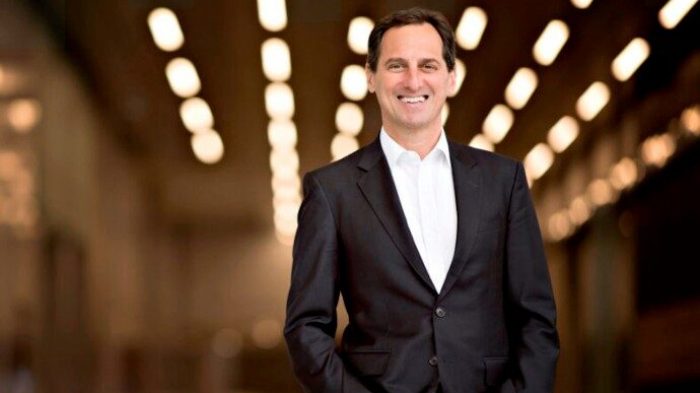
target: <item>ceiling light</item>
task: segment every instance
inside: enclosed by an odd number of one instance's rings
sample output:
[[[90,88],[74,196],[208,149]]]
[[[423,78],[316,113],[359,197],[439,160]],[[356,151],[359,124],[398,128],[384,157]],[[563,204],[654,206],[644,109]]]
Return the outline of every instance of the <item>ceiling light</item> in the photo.
[[[299,167],[299,158],[298,154],[295,149],[287,150],[283,150],[273,149],[270,155],[270,166],[273,172],[277,173],[278,172],[293,171],[297,171]]]
[[[148,23],[151,34],[155,43],[161,50],[170,52],[178,49],[184,44],[184,36],[175,13],[170,9],[161,7],[151,11],[148,17]]]
[[[600,179],[596,179],[590,183],[587,189],[587,195],[590,201],[596,206],[601,206],[606,204],[612,201],[614,197],[613,190],[611,186],[606,180]]]
[[[643,161],[648,165],[653,165],[659,167],[663,166],[675,150],[676,146],[675,142],[669,134],[661,134],[661,135],[649,137],[643,143],[641,147],[641,153]]]
[[[548,221],[548,230],[551,237],[556,241],[563,239],[573,232],[573,227],[569,219],[568,211],[564,210],[561,210],[551,215]]]
[[[626,81],[638,68],[646,59],[649,56],[650,48],[647,42],[641,38],[635,38],[627,45],[613,61],[611,67],[612,72],[616,79],[620,81]]]
[[[700,135],[700,104],[690,108],[685,109],[682,113],[680,118],[682,126],[687,130],[696,135]]]
[[[356,138],[348,135],[339,133],[340,134],[336,134],[332,141],[331,146],[331,153],[333,161],[339,160],[340,159],[355,151],[359,148],[359,144]]]
[[[335,115],[335,120],[336,128],[342,133],[354,136],[358,135],[362,129],[364,118],[363,111],[356,103],[346,102],[339,105]]]
[[[554,160],[554,154],[548,145],[544,143],[539,143],[531,149],[524,159],[524,166],[529,178],[534,180],[540,178],[551,166]]]
[[[564,116],[558,120],[556,124],[549,130],[547,139],[550,146],[554,152],[559,153],[563,152],[577,137],[579,133],[579,126],[577,121],[573,118],[569,116]]]
[[[522,67],[516,72],[507,86],[505,92],[505,98],[507,103],[514,109],[520,109],[525,106],[536,88],[538,83],[538,78],[535,72],[531,68]]]
[[[341,77],[341,91],[347,99],[358,101],[364,99],[367,93],[367,77],[364,68],[359,65],[349,65],[344,68]]]
[[[191,146],[197,159],[206,164],[214,164],[222,159],[224,151],[224,146],[220,136],[215,130],[210,130],[196,133],[191,136]]]
[[[294,122],[290,120],[271,120],[268,124],[267,133],[268,131],[268,140],[273,149],[292,149],[296,146],[297,140],[297,130]]]
[[[286,83],[277,82],[273,82],[266,87],[265,94],[265,104],[267,113],[269,117],[276,120],[283,119],[290,119],[293,117],[295,109],[293,91]]]
[[[673,29],[685,16],[696,3],[699,0],[669,0],[659,12],[658,17],[662,26],[667,29]]]
[[[569,30],[567,25],[561,20],[552,20],[547,25],[537,40],[533,48],[533,56],[538,63],[545,66],[550,65],[555,60],[563,46],[569,38]]]
[[[368,42],[369,36],[374,26],[374,22],[369,18],[363,16],[359,16],[352,19],[349,25],[347,40],[349,46],[352,51],[358,54],[363,55],[367,54],[368,50]]]
[[[285,0],[257,0],[258,18],[262,27],[271,32],[278,32],[284,29],[287,24],[287,19],[286,4]]]
[[[577,101],[576,106],[576,110],[579,116],[584,120],[589,121],[593,119],[607,103],[610,97],[610,93],[608,87],[603,83],[598,81],[593,83],[580,97]]]
[[[496,104],[489,113],[484,121],[482,129],[485,136],[494,144],[500,143],[509,131],[514,121],[514,116],[511,110],[506,105],[500,104]]]
[[[571,0],[571,3],[576,7],[580,9],[584,9],[588,7],[592,2],[594,0]]]
[[[469,146],[480,149],[493,152],[494,150],[494,146],[492,142],[482,134],[477,134],[470,140]]]
[[[213,128],[214,124],[213,114],[207,102],[201,98],[197,97],[193,97],[183,101],[180,107],[180,116],[185,127],[190,131],[194,133],[205,131]]]
[[[271,81],[276,82],[283,82],[288,80],[291,74],[291,64],[289,47],[284,40],[277,38],[269,38],[261,45],[262,65],[265,76]]]
[[[610,183],[616,190],[622,190],[631,186],[637,180],[638,174],[638,169],[636,163],[632,159],[625,157],[618,162],[611,170],[610,175]]]
[[[459,46],[467,50],[473,50],[478,46],[484,31],[487,24],[487,16],[483,9],[476,7],[469,7],[463,13],[456,30],[456,40]]]
[[[580,225],[589,219],[592,212],[591,208],[587,202],[584,196],[578,196],[571,201],[569,208],[569,216],[572,223],[576,225]]]
[[[7,118],[9,123],[15,131],[22,133],[28,132],[36,126],[40,119],[42,112],[40,102],[34,99],[16,99],[9,104],[7,110]]]
[[[455,59],[455,87],[453,91],[447,96],[452,97],[457,95],[462,85],[466,75],[467,71],[466,67],[463,61],[459,59]]]
[[[193,96],[199,93],[201,86],[197,72],[192,62],[185,58],[180,57],[171,60],[166,67],[166,76],[169,84],[173,92],[180,97],[185,98]]]

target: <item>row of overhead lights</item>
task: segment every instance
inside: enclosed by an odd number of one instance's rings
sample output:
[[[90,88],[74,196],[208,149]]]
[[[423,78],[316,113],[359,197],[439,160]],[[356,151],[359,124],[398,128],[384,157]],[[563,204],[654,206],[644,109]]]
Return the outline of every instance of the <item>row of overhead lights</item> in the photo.
[[[639,158],[624,157],[611,169],[608,178],[595,179],[589,184],[586,193],[573,199],[568,206],[551,215],[548,220],[546,235],[551,241],[559,241],[573,234],[576,228],[585,223],[598,207],[614,202],[622,191],[640,181],[646,167],[662,167],[668,159],[676,150],[676,146],[682,135],[676,130],[670,130],[663,134],[650,137],[640,144]],[[548,134],[548,145],[541,143],[535,146],[525,158],[526,169],[530,166],[529,180],[533,181],[543,175],[551,166],[554,160],[554,152],[559,153],[571,144],[578,134],[578,125],[571,124],[567,126],[553,127]],[[618,81],[623,82],[630,78],[649,55],[650,47],[643,38],[634,38],[618,55],[611,64],[611,72]],[[609,89],[601,82],[596,82],[577,100],[576,111],[583,120],[592,120],[607,103],[609,99]],[[670,0],[661,9],[658,14],[659,23],[666,29],[673,29],[698,1],[696,0]],[[685,131],[692,135],[700,136],[700,105],[686,109],[681,115],[680,120]]]
[[[25,149],[11,149],[13,138],[3,144],[6,148],[0,149],[0,225],[6,225],[14,231],[18,236],[27,236],[32,234],[38,220],[38,211],[36,198],[35,177],[32,167],[32,160]],[[0,103],[0,131],[8,128],[19,137],[18,142],[22,143],[28,141],[22,137],[27,135],[37,126],[42,116],[42,107],[38,100],[31,98],[16,98],[11,100],[6,104]],[[10,67],[0,64],[0,95],[15,93],[20,83],[18,73]],[[4,137],[0,132],[0,139]]]
[[[175,57],[169,61],[165,68],[165,72],[168,83],[174,94],[183,99],[179,109],[180,117],[185,128],[191,132],[191,147],[197,159],[205,164],[214,164],[222,159],[224,152],[223,142],[218,132],[214,130],[214,117],[211,109],[206,100],[197,96],[201,90],[200,78],[192,61],[184,57]],[[174,52],[180,49],[184,43],[185,39],[176,14],[168,8],[160,7],[150,12],[147,20],[150,31],[156,46],[165,52]]]
[[[530,185],[548,171],[555,159],[555,154],[562,153],[577,137],[579,133],[579,124],[573,117],[564,116],[549,130],[546,143],[540,143],[533,147],[525,157],[524,164]],[[648,57],[650,53],[650,46],[644,38],[636,37],[630,41],[614,59],[611,64],[611,72],[614,78],[621,82],[627,81]],[[606,84],[600,81],[594,81],[576,101],[575,109],[579,118],[584,121],[592,121],[610,100],[610,89]],[[698,0],[669,0],[658,13],[659,23],[667,29],[672,29],[678,24]],[[590,5],[591,1],[574,3],[579,8]]]
[[[270,163],[272,174],[271,184],[273,196],[274,223],[277,237],[280,242],[287,245],[291,244],[297,227],[297,215],[301,202],[301,182],[299,174],[299,157],[296,147],[298,137],[295,123],[293,119],[295,108],[293,89],[287,83],[291,75],[291,59],[289,47],[285,40],[277,37],[270,37],[261,44],[261,55],[263,72],[269,82],[265,89],[265,108],[270,120],[267,129],[268,140],[271,146]],[[265,30],[274,33],[284,30],[287,24],[286,0],[257,0],[259,22]]]
[[[562,152],[571,145],[578,136],[579,130],[578,122],[570,116],[564,116],[548,131],[546,143],[538,143],[525,155],[524,163],[530,185],[547,172],[554,162],[555,155]],[[637,36],[627,44],[611,63],[610,68],[613,77],[621,82],[627,81],[649,56],[651,50],[647,41]],[[600,81],[592,83],[576,101],[576,113],[581,120],[592,121],[610,100],[610,90],[606,84]],[[659,22],[668,29],[672,29],[678,24],[698,0],[671,0],[658,12]]]
[[[572,198],[566,206],[551,214],[546,221],[547,225],[544,232],[545,238],[554,242],[563,240],[575,233],[576,229],[587,222],[600,207],[613,203],[619,198],[621,192],[630,188],[641,181],[647,172],[663,167],[682,144],[689,144],[700,136],[700,103],[685,109],[681,114],[678,122],[674,121],[667,131],[661,134],[650,136],[640,143],[636,157],[623,157],[611,168],[606,176],[592,180],[588,185],[583,193]]]

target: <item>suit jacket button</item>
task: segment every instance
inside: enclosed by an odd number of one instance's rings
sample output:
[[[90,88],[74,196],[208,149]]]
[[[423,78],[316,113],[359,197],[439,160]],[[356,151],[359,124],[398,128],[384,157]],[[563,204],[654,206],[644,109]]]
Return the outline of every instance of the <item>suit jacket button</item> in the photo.
[[[438,360],[437,356],[434,356],[429,359],[428,364],[433,367],[437,366],[438,362]]]
[[[437,317],[442,318],[446,316],[447,314],[446,310],[445,309],[441,307],[437,307],[435,311],[435,313]]]

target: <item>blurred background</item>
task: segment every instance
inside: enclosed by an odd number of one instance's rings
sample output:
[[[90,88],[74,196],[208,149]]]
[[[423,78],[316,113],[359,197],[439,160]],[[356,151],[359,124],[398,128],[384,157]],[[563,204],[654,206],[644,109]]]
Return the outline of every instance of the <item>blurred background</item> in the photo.
[[[556,392],[700,392],[700,125],[700,10],[696,0],[407,1],[403,0],[168,0],[0,0],[0,393],[59,392],[298,392],[281,335],[302,174],[373,141],[381,124],[376,100],[367,93],[363,70],[367,36],[375,21],[393,10],[419,5],[442,11],[458,31],[458,86],[443,113],[446,132],[454,140],[524,160],[543,233],[558,306],[562,346]]]

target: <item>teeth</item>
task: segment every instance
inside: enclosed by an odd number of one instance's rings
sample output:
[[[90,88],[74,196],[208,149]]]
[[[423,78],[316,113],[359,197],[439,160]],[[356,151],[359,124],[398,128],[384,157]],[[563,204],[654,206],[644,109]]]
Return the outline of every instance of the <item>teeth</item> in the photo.
[[[425,101],[427,97],[425,96],[410,96],[412,97],[406,96],[402,96],[398,98],[403,102],[408,103],[418,103],[423,102]]]

